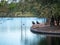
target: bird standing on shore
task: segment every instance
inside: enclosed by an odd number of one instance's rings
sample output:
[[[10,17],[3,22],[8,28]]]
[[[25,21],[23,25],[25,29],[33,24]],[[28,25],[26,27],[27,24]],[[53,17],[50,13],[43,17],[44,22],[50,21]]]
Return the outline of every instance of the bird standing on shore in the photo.
[[[35,24],[34,20],[33,22],[32,20],[32,24]]]
[[[41,24],[37,21],[36,22],[37,24]]]

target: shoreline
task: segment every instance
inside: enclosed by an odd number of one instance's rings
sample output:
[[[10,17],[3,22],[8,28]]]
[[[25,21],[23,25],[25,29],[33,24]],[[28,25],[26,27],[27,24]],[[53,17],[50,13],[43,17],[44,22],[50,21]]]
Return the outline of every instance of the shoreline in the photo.
[[[52,26],[52,27],[49,25],[39,25],[39,27],[36,25],[34,25],[34,26],[30,28],[30,30],[32,33],[45,35],[50,36],[56,36],[60,37],[60,26]]]

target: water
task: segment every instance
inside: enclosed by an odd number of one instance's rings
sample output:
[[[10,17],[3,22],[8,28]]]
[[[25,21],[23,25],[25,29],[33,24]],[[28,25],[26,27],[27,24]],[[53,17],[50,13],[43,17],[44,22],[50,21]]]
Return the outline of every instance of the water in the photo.
[[[0,45],[38,45],[38,43],[42,38],[46,38],[44,37],[46,36],[42,35],[35,34],[30,31],[30,27],[32,26],[32,21],[37,22],[35,21],[40,21],[38,22],[43,23],[47,21],[43,18],[39,18],[33,17],[35,18],[29,17],[30,18],[25,17],[27,18],[21,17],[23,18],[0,18]]]

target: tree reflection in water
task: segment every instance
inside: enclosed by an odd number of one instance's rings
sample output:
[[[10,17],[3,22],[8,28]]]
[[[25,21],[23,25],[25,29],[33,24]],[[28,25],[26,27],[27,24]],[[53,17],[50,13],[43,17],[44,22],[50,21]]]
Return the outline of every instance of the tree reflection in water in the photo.
[[[46,38],[43,38],[39,41],[37,45],[60,45],[60,37],[47,37],[52,39],[50,40]],[[49,42],[49,43],[48,44],[48,42]]]
[[[60,45],[60,37],[52,37],[51,41],[51,45]]]
[[[47,45],[47,39],[46,38],[42,38],[39,42],[38,45]]]

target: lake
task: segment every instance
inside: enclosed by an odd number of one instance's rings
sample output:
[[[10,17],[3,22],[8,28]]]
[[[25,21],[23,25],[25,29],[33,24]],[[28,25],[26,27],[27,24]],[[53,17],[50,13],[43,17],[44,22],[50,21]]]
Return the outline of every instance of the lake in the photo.
[[[41,18],[31,17],[27,18],[29,17],[22,17],[18,18],[0,18],[0,45],[41,45],[37,43],[41,42],[40,41],[40,40],[45,38],[46,36],[38,34],[35,34],[30,31],[30,27],[32,26],[32,21],[37,22],[35,21],[39,21],[41,23],[45,23],[46,21],[46,19],[45,18]]]

